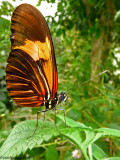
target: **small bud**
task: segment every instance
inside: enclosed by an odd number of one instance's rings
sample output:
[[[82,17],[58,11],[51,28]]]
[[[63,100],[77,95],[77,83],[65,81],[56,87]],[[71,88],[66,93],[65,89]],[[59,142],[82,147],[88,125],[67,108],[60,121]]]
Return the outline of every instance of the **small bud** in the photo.
[[[77,149],[72,152],[72,157],[76,158],[77,159],[81,158],[82,154],[82,152],[78,149]]]

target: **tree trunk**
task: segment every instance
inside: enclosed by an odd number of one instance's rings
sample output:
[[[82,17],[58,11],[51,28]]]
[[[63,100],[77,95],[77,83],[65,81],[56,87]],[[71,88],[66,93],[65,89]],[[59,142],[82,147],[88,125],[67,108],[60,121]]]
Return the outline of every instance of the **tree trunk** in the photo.
[[[92,50],[91,59],[91,77],[93,77],[97,74],[99,74],[100,69],[101,71],[100,65],[102,62],[102,54],[104,50],[104,37],[105,35],[103,30],[99,38],[97,40],[95,35],[94,34],[93,39],[94,39],[93,42]],[[99,77],[95,78],[94,80],[96,83],[99,82]]]
[[[101,67],[104,63],[104,62],[108,55],[109,50],[111,45],[109,44],[111,43],[110,41],[111,37],[110,32],[112,27],[113,29],[113,21],[115,13],[115,9],[114,2],[112,0],[108,0],[106,4],[106,6],[105,10],[103,10],[99,19],[99,29],[101,29],[101,33],[98,39],[97,40],[95,33],[93,36],[93,42],[91,58],[91,77],[92,77],[100,73],[100,70],[102,73],[103,69]],[[93,81],[97,83],[99,83],[100,79],[100,77],[98,77],[93,80]]]

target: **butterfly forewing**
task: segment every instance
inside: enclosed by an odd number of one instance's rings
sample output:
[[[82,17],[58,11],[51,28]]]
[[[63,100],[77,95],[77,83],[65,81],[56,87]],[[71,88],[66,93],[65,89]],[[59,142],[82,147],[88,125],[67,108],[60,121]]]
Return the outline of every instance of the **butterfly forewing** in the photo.
[[[8,60],[8,64],[6,68],[6,79],[8,92],[15,102],[17,104],[22,106],[35,107],[42,105],[44,100],[49,100],[55,97],[57,93],[58,80],[57,75],[57,70],[54,51],[53,45],[49,29],[45,20],[41,13],[34,7],[28,4],[23,4],[18,6],[13,13],[11,27],[12,34],[11,37],[11,50]]]

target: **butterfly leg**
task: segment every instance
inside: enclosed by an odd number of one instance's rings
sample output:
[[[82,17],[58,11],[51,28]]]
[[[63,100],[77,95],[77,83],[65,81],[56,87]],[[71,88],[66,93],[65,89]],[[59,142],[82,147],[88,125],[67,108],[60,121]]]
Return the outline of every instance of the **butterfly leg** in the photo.
[[[48,110],[44,110],[42,111],[38,111],[37,114],[37,121],[36,126],[33,133],[29,138],[28,136],[28,139],[32,137],[35,133],[38,126],[38,114],[42,112],[44,113],[43,124],[43,126],[41,128],[45,127],[44,126],[45,116],[45,112]]]
[[[67,126],[66,121],[65,109],[64,108],[58,109],[54,108],[55,116],[55,126],[58,132],[60,133],[58,130],[56,123],[56,111],[59,110],[64,111],[64,121],[66,126]]]
[[[44,113],[44,117],[43,117],[43,126],[41,128],[44,128],[44,122],[45,122],[45,114],[47,110],[41,111],[42,112]],[[39,111],[40,112],[40,111]],[[37,121],[38,121],[38,120]],[[38,122],[37,122],[38,123]]]
[[[58,130],[59,135],[60,133],[57,127],[56,122],[56,110],[58,109],[54,108],[55,118],[55,125],[57,132]]]

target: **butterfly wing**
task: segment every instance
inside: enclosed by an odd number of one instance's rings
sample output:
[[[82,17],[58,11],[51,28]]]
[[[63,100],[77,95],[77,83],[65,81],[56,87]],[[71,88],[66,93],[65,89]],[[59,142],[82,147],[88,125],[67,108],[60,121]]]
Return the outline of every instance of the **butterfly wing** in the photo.
[[[11,51],[9,55],[8,64],[6,68],[6,77],[7,87],[9,94],[13,99],[15,103],[22,106],[35,107],[42,105],[44,100],[48,100],[54,98],[57,93],[58,80],[57,75],[57,70],[55,57],[53,45],[49,29],[45,20],[42,14],[36,8],[31,5],[27,4],[23,4],[18,6],[13,13],[11,21],[12,21],[11,26],[12,35],[11,36]]]

